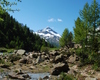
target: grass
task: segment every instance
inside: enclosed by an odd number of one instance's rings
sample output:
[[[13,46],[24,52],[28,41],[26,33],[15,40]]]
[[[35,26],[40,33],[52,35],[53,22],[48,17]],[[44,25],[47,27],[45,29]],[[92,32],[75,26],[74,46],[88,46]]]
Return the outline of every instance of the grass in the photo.
[[[55,50],[59,50],[61,48],[50,48],[49,51]]]
[[[57,80],[77,80],[74,76],[69,74],[65,74],[63,71],[60,75],[60,78]]]
[[[0,69],[1,74],[3,72],[5,71],[2,69]]]
[[[5,53],[11,53],[15,50],[13,49],[6,49],[8,48],[1,47],[0,50],[0,52]]]

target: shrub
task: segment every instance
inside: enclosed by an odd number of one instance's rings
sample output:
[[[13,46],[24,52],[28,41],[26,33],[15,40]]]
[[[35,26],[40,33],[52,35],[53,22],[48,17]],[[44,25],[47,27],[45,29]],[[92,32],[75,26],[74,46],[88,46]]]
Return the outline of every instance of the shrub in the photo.
[[[45,52],[48,53],[49,51],[49,47],[46,47],[42,46],[41,48],[41,52]]]
[[[63,71],[60,75],[60,76],[59,80],[76,80],[73,75],[65,74]]]
[[[92,66],[93,69],[97,71],[100,70],[100,68],[99,68],[97,63],[93,63],[95,64]]]
[[[4,64],[5,62],[4,58],[3,60],[2,58],[0,61],[0,64]]]
[[[22,56],[18,55],[13,54],[9,55],[9,58],[8,58],[11,62],[16,61],[22,58],[20,57]]]

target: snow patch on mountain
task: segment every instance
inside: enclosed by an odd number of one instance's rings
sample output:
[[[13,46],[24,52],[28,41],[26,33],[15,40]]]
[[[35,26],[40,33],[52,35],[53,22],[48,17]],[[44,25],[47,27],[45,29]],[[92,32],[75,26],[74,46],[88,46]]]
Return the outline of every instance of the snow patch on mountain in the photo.
[[[59,34],[49,27],[46,27],[46,28],[39,30],[36,32],[35,33],[39,35],[39,36],[52,44],[56,44],[54,45],[59,46],[59,40],[61,37]]]

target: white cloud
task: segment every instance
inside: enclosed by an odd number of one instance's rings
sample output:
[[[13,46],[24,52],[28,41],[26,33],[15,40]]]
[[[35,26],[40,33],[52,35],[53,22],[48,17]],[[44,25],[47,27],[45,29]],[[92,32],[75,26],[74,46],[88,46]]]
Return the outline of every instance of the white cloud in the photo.
[[[61,21],[63,20],[58,18],[57,21],[59,22],[63,22]]]
[[[57,21],[53,18],[51,18],[47,20],[49,21],[47,22],[53,22]]]
[[[47,20],[49,21],[47,22],[54,22],[59,21],[57,22],[62,22],[62,19],[58,18],[58,19],[51,18]]]

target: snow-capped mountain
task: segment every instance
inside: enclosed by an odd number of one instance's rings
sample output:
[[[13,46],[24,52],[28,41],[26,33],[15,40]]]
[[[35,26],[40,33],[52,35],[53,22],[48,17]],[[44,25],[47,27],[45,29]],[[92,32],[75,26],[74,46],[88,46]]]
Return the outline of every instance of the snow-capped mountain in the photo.
[[[46,28],[39,30],[36,32],[34,33],[38,34],[41,38],[45,38],[44,39],[52,44],[57,45],[55,46],[59,46],[59,40],[61,36],[59,34],[49,27],[46,27]]]

